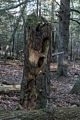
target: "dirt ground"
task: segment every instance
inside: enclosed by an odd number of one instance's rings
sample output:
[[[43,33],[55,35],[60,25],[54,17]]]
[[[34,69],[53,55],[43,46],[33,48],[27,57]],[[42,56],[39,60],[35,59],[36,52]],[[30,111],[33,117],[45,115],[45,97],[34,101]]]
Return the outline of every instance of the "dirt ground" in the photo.
[[[80,75],[80,64],[78,61],[75,65],[72,63],[69,64],[68,71],[68,77],[62,77],[58,78],[56,74],[56,70],[54,70],[55,66],[56,65],[52,64],[52,69],[53,69],[51,73],[51,87],[50,102],[49,106],[50,105],[54,107],[80,107],[80,95],[72,94],[70,94],[70,92],[75,83],[77,79],[77,76]],[[20,61],[14,60],[16,61],[8,61],[4,64],[1,60],[0,63],[0,83],[2,86],[5,82],[2,81],[6,81],[12,84],[20,84],[22,79],[23,69],[23,65]],[[15,93],[10,95],[6,94],[1,94],[0,92],[0,109],[11,110],[22,109],[20,105],[19,104],[19,95],[18,97]]]

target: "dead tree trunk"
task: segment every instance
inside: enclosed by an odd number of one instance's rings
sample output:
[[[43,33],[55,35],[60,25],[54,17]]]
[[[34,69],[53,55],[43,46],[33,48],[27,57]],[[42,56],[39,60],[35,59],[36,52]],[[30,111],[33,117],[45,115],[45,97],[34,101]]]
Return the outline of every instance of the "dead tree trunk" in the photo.
[[[47,23],[41,24],[43,23],[36,25],[36,27],[34,29],[32,28],[27,29],[25,25],[24,33],[25,31],[24,38],[25,42],[24,55],[24,64],[23,77],[21,87],[21,94],[20,101],[21,105],[27,109],[28,110],[38,108],[42,108],[46,106],[47,98],[48,91],[47,93],[48,85],[49,75],[49,65],[50,55],[49,51],[50,41],[50,33],[51,33],[50,29],[50,25]],[[49,56],[49,60],[48,58]]]

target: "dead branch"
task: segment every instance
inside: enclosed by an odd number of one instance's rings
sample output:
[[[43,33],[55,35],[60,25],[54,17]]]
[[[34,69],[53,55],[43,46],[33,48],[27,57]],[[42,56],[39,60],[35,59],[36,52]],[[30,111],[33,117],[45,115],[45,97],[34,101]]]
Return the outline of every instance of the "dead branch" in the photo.
[[[69,10],[72,12],[76,12],[80,14],[80,11],[72,8]]]
[[[76,20],[72,18],[69,19],[79,24],[80,26],[80,22],[79,22]]]
[[[0,95],[3,94],[8,94],[6,95],[13,93],[19,93],[20,91],[20,85],[8,85],[0,84]]]
[[[5,8],[0,9],[0,12],[12,9],[14,9],[24,4],[27,4],[25,3],[30,1],[26,0],[22,2],[21,2],[18,4],[14,6],[10,6]]]
[[[64,54],[64,50],[63,52],[53,53],[52,56],[56,56],[62,54]]]

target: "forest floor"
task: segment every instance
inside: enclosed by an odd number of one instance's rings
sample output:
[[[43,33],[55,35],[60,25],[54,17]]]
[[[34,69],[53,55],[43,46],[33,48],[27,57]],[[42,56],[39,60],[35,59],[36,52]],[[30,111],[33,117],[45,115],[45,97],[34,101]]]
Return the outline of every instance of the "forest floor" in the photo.
[[[51,108],[52,106],[55,107],[80,107],[80,95],[72,94],[70,94],[70,92],[75,83],[77,79],[76,79],[79,74],[80,76],[80,63],[78,62],[76,63],[75,64],[75,65],[72,63],[69,64],[68,71],[68,77],[62,77],[58,78],[56,74],[56,69],[55,64],[51,64],[51,69],[54,69],[51,72],[51,87],[50,102]],[[18,60],[12,61],[11,62],[10,60],[5,63],[1,61],[0,62],[0,87],[5,85],[5,84],[7,85],[8,83],[14,86],[15,85],[20,85],[22,79],[23,69],[23,64],[19,61]],[[22,108],[19,103],[19,94],[15,94],[15,92],[14,92],[10,94],[8,93],[4,94],[3,92],[0,92],[0,109],[5,110],[11,110],[22,109]]]

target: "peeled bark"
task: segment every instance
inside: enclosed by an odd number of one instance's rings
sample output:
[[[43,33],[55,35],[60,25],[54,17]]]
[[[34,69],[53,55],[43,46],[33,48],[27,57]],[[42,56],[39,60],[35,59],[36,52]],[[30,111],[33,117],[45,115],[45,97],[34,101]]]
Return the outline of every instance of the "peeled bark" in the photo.
[[[49,61],[47,57],[48,57],[50,53],[49,54],[50,38],[50,33],[51,33],[50,29],[50,25],[47,23],[41,24],[43,23],[41,23],[37,24],[34,28],[34,30],[32,27],[26,30],[26,27],[25,30],[25,40],[24,57],[24,64],[23,77],[21,87],[21,96],[20,101],[21,105],[27,109],[28,110],[37,108],[41,108],[43,107],[43,103],[41,106],[42,101],[41,101],[42,99],[45,107],[46,105],[47,100],[46,86],[47,82],[46,75],[47,77],[46,72],[47,69],[49,73],[49,67],[48,69],[49,63]]]

